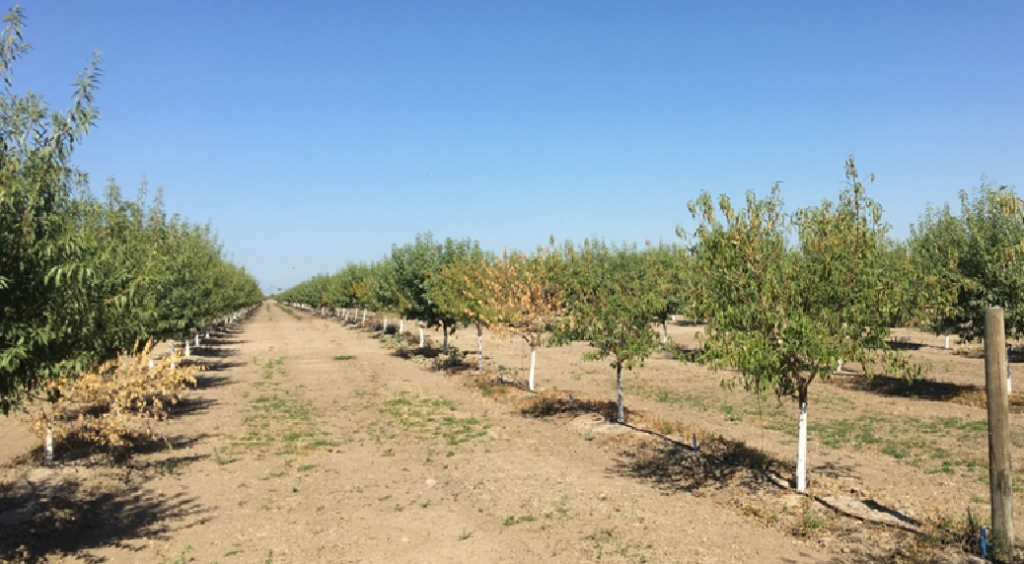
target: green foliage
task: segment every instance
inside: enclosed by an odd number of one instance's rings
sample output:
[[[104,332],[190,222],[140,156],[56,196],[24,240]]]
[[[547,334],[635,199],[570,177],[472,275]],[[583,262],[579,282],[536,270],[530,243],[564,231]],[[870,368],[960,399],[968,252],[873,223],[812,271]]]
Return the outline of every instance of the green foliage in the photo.
[[[567,244],[565,256],[565,281],[570,285],[566,291],[566,315],[555,333],[557,342],[564,342],[569,338],[587,341],[596,349],[596,358],[612,358],[611,367],[618,369],[623,367],[630,369],[642,364],[658,347],[658,339],[651,322],[667,307],[658,265],[632,247],[613,248],[599,241],[586,241],[578,250]]]
[[[99,115],[92,101],[100,74],[98,56],[76,80],[71,109],[55,113],[35,94],[18,95],[12,92],[12,64],[29,49],[22,39],[22,11],[16,7],[4,17],[5,27],[0,35],[0,70],[5,86],[0,98],[0,256],[0,411],[7,413],[21,404],[29,393],[47,381],[84,372],[151,337],[176,336],[263,299],[256,281],[243,270],[227,262],[209,227],[195,227],[177,217],[166,218],[159,195],[151,205],[146,202],[145,185],[135,201],[124,200],[112,180],[102,202],[89,197],[85,176],[72,166],[70,157]]]
[[[597,358],[612,358],[611,366],[616,370],[618,394],[618,422],[625,423],[624,400],[621,381],[622,368],[632,369],[639,365],[659,347],[658,338],[650,322],[667,308],[663,275],[661,264],[629,247],[611,248],[599,241],[586,241],[578,251],[570,244],[565,247],[564,281],[569,284],[566,294],[566,313],[559,329],[555,333],[558,340],[581,338],[588,341],[595,349],[590,356]]]
[[[1024,203],[1012,189],[984,184],[972,194],[961,192],[961,210],[959,216],[953,214],[948,204],[939,210],[930,206],[913,231],[909,243],[918,270],[940,282],[955,297],[951,305],[941,301],[929,312],[930,329],[937,334],[954,334],[967,341],[982,339],[984,332],[984,315],[987,307],[1003,306],[1008,338],[1018,338],[1024,334],[1024,213]]]
[[[487,275],[488,263],[494,259],[482,251],[475,242],[470,244],[466,241],[467,247],[460,247],[448,261],[435,271],[428,275],[424,283],[426,300],[437,310],[439,317],[451,321],[451,326],[476,324],[478,330],[487,325],[488,318],[492,316],[493,310],[487,298],[487,288],[484,282]]]
[[[699,316],[709,319],[703,360],[715,368],[736,368],[745,387],[760,393],[770,391],[806,402],[807,388],[816,378],[829,379],[839,360],[862,362],[869,375],[878,360],[895,373],[911,373],[905,359],[888,349],[889,322],[901,299],[899,274],[886,271],[887,228],[881,221],[881,208],[866,196],[852,159],[847,162],[848,186],[841,191],[838,203],[827,202],[786,215],[777,185],[764,200],[749,192],[745,208],[735,209],[727,196],[720,197],[717,206],[706,192],[688,206],[701,223],[694,235],[696,239],[695,260]],[[797,237],[791,244],[788,238],[795,229]]]
[[[442,243],[435,242],[431,233],[417,235],[413,243],[401,247],[393,246],[391,258],[395,275],[395,284],[400,312],[404,317],[419,320],[429,327],[438,326],[453,328],[462,315],[457,311],[431,299],[429,280],[446,266],[469,258],[475,253],[480,253],[478,245],[470,240],[455,240],[448,238]],[[435,285],[435,298],[438,292]]]
[[[689,254],[685,248],[678,245],[659,244],[655,246],[648,246],[641,254],[644,263],[643,275],[650,278],[649,283],[656,286],[656,290],[652,293],[653,319],[660,323],[666,322],[670,316],[676,314],[691,315],[695,298],[689,290],[688,277],[690,273]]]

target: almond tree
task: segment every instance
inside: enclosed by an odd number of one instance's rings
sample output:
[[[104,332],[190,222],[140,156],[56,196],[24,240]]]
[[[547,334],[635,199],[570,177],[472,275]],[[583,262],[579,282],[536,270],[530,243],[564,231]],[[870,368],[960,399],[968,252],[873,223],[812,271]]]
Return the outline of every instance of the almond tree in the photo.
[[[1024,203],[1011,188],[984,184],[971,195],[965,191],[960,193],[961,209],[959,216],[953,214],[948,205],[940,209],[929,208],[912,232],[910,244],[915,261],[921,271],[938,279],[952,289],[956,300],[948,307],[934,306],[930,320],[932,331],[937,334],[955,334],[967,342],[983,338],[985,309],[997,304],[1005,310],[1007,338],[1017,338],[1024,335],[1024,223]]]
[[[413,243],[401,247],[393,246],[391,257],[397,295],[396,303],[400,304],[402,317],[416,319],[428,327],[440,326],[443,333],[442,353],[448,353],[448,334],[455,329],[456,319],[452,313],[431,300],[428,294],[428,280],[446,265],[470,255],[478,245],[469,239],[463,240],[446,239],[443,243],[435,242],[431,233],[417,235]]]
[[[657,301],[652,318],[662,326],[662,343],[668,342],[668,320],[670,316],[682,313],[687,310],[693,298],[686,291],[686,276],[689,271],[688,257],[685,249],[677,245],[660,244],[646,248],[641,254],[644,261],[644,275],[652,278],[649,282],[658,286],[658,290],[651,297]]]
[[[665,308],[663,274],[649,258],[628,247],[613,249],[600,242],[585,241],[579,252],[567,244],[565,253],[566,273],[564,279],[572,285],[566,291],[566,314],[556,332],[556,338],[560,343],[574,338],[588,341],[596,350],[584,356],[589,359],[612,358],[611,366],[616,372],[617,398],[617,422],[625,423],[624,395],[622,384],[622,368],[630,370],[642,364],[658,347],[658,337],[651,324],[651,319]]]
[[[562,304],[561,290],[552,281],[557,277],[551,272],[560,265],[557,256],[540,249],[536,255],[528,256],[519,252],[504,252],[501,258],[495,260],[492,267],[487,270],[487,277],[483,282],[482,293],[487,296],[489,325],[499,332],[523,338],[530,348],[531,356],[529,378],[529,390],[535,390],[536,352],[550,323],[560,312]]]
[[[0,411],[7,414],[48,381],[64,377],[73,378],[134,345],[135,340],[174,335],[263,299],[257,284],[248,273],[228,263],[209,226],[196,226],[176,217],[167,220],[158,198],[148,205],[143,194],[137,201],[124,200],[113,182],[102,202],[89,197],[86,178],[71,164],[71,155],[99,116],[92,100],[100,74],[98,58],[77,78],[71,109],[55,113],[37,94],[12,92],[12,64],[29,50],[22,38],[22,10],[15,6],[4,18],[4,27],[0,32],[0,78],[5,82],[0,97]]]
[[[796,486],[800,491],[806,488],[806,459],[808,388],[815,379],[828,380],[839,360],[860,361],[869,377],[879,361],[892,372],[908,376],[914,373],[905,359],[888,348],[888,308],[897,302],[894,289],[898,282],[883,268],[882,251],[885,247],[887,227],[881,221],[881,207],[867,197],[851,157],[846,166],[847,185],[840,193],[838,202],[823,201],[820,206],[786,214],[777,184],[763,200],[748,192],[745,207],[737,209],[726,195],[721,196],[716,204],[706,192],[687,206],[700,223],[696,230],[695,266],[700,298],[698,313],[708,319],[703,361],[714,369],[733,368],[739,371],[739,381],[749,390],[796,398],[799,408],[799,424]],[[796,241],[787,239],[795,231]]]
[[[492,296],[489,292],[490,287],[487,283],[489,263],[493,260],[477,246],[473,246],[467,255],[454,260],[429,277],[426,284],[428,300],[433,303],[458,325],[475,325],[477,335],[478,370],[483,372],[483,328],[489,324],[494,315]]]

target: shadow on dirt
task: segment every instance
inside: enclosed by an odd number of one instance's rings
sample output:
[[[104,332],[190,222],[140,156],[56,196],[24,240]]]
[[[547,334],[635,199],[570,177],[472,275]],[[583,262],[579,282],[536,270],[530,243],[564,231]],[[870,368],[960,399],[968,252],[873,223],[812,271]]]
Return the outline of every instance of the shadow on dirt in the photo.
[[[633,449],[621,452],[613,470],[620,475],[651,482],[657,487],[668,491],[698,494],[707,488],[745,487],[751,490],[766,486],[778,488],[770,478],[770,474],[778,470],[779,463],[758,449],[752,448],[741,442],[720,438],[716,438],[700,444],[696,450],[691,446],[677,441],[643,442]]]
[[[213,349],[206,347],[200,347],[197,349],[192,350],[190,360],[196,360],[197,362],[204,363],[203,359],[222,359],[237,356],[238,352],[237,349],[229,348],[221,348]]]
[[[186,416],[204,413],[218,402],[212,399],[190,396],[178,400],[178,402],[168,407],[168,419],[179,419]]]
[[[237,338],[233,338],[228,336],[212,336],[206,339],[201,339],[201,345],[200,350],[206,349],[211,346],[216,347],[221,347],[246,343],[250,341]]]
[[[950,401],[976,393],[981,389],[976,386],[922,379],[908,380],[891,376],[879,375],[869,378],[862,375],[844,376],[833,377],[832,382],[846,388],[869,392],[884,396],[922,399],[934,401]]]
[[[125,443],[114,446],[105,446],[73,437],[67,437],[54,447],[54,458],[60,464],[68,464],[78,466],[96,466],[107,467],[122,466],[129,467],[136,464],[134,457],[175,451],[192,447],[210,436],[206,434],[201,434],[196,436],[156,437],[143,435],[127,438]],[[43,458],[43,447],[38,446],[19,456],[15,462],[15,466],[41,466]]]
[[[573,398],[571,393],[563,397],[542,396],[521,409],[521,413],[526,416],[538,418],[544,418],[562,415],[567,415],[575,417],[586,414],[597,414],[601,416],[607,421],[617,421],[617,404],[613,401],[607,401]],[[625,413],[628,421],[630,412],[627,406]]]
[[[229,377],[205,373],[195,376],[196,383],[192,388],[196,390],[203,390],[227,385],[232,381]],[[212,370],[208,365],[206,372],[216,372],[243,365],[245,363],[226,363],[229,365],[223,366],[219,366]]]
[[[892,339],[886,341],[887,346],[892,350],[897,351],[916,351],[925,348],[931,348],[922,343],[913,342],[903,339]]]
[[[211,519],[210,511],[183,493],[165,496],[141,487],[115,482],[104,483],[101,487],[83,482],[80,477],[55,470],[40,470],[22,477],[10,484],[0,484],[0,561],[39,563],[66,556],[89,563],[107,562],[106,558],[90,553],[94,549],[113,546],[136,553],[133,559],[146,560],[153,558],[140,553],[149,548],[151,540],[164,540],[174,530],[200,525]]]

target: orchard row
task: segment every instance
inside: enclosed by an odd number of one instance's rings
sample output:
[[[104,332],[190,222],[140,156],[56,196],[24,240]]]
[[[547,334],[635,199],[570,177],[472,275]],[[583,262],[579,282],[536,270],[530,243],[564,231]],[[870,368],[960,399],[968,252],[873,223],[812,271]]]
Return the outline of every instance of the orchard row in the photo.
[[[984,186],[963,197],[961,213],[929,208],[906,242],[892,239],[880,206],[869,197],[852,158],[846,164],[846,184],[834,202],[787,212],[778,185],[763,199],[750,192],[742,205],[704,193],[687,205],[698,226],[674,245],[616,246],[595,240],[542,247],[531,253],[490,253],[471,240],[436,240],[428,233],[392,250],[390,255],[370,264],[349,264],[333,275],[318,275],[278,295],[279,300],[316,308],[367,308],[442,329],[443,334],[467,326],[524,338],[534,359],[539,345],[584,341],[592,345],[591,357],[609,359],[619,383],[619,420],[623,419],[621,371],[639,366],[662,345],[658,329],[671,314],[707,322],[697,360],[715,369],[731,369],[738,376],[728,382],[758,393],[794,397],[799,407],[797,487],[804,489],[808,386],[817,379],[827,380],[843,362],[857,362],[868,376],[878,371],[909,378],[920,377],[921,369],[888,345],[891,327],[917,326],[972,341],[982,335],[984,310],[991,305],[1004,306],[1011,336],[1024,331],[1024,256],[1024,206],[1012,190]],[[531,358],[530,388],[535,377]]]
[[[253,276],[227,260],[211,229],[165,213],[159,194],[148,203],[144,187],[136,200],[125,199],[111,180],[102,201],[90,196],[86,177],[71,164],[71,156],[99,115],[92,101],[100,73],[97,60],[77,79],[72,107],[64,112],[53,112],[39,96],[11,92],[12,65],[29,47],[21,40],[21,11],[17,7],[8,12],[0,39],[0,78],[7,84],[0,97],[0,411],[6,413],[22,404],[32,392],[57,379],[91,371],[103,362],[147,339],[181,338],[214,321],[264,298]]]

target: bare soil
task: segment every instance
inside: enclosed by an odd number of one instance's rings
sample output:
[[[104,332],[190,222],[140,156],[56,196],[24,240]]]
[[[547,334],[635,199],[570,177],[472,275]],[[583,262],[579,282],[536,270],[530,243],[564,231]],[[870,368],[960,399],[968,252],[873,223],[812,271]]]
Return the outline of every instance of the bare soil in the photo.
[[[762,398],[720,385],[733,375],[713,372],[665,351],[626,377],[627,426],[610,424],[615,375],[606,363],[581,361],[585,344],[538,350],[537,394],[523,390],[530,353],[523,342],[484,336],[487,373],[476,375],[474,354],[445,356],[392,336],[387,347],[374,333],[267,303],[247,322],[200,347],[197,358],[210,368],[164,428],[170,445],[155,444],[120,463],[64,451],[56,469],[40,468],[38,444],[21,415],[0,422],[0,561],[33,562],[658,562],[964,562],[959,536],[968,513],[987,520],[987,460],[982,359],[942,349],[942,338],[900,329],[897,342],[914,360],[928,366],[927,380],[910,385],[885,376],[866,381],[852,365],[830,382],[812,384],[809,492],[802,496],[789,489],[795,455],[796,410],[790,399]],[[699,327],[672,324],[669,332],[679,353],[696,347]],[[476,330],[460,329],[449,342],[460,351],[476,351]],[[1011,415],[1015,455],[1024,444],[1024,419]]]

